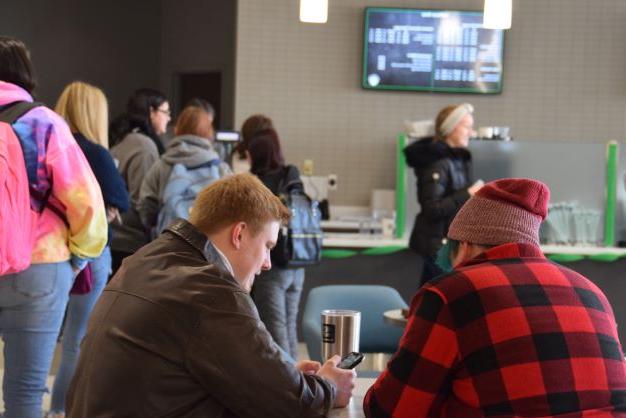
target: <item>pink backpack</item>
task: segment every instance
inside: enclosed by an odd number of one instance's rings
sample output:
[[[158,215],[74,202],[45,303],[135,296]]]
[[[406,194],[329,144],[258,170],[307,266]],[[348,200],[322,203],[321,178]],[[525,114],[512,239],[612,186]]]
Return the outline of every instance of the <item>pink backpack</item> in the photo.
[[[0,113],[0,276],[22,271],[30,266],[32,250],[35,242],[35,237],[38,214],[31,207],[29,184],[22,147],[10,123],[27,111],[38,104],[28,103],[21,106],[13,106],[9,111],[5,110]]]
[[[22,271],[30,266],[31,254],[35,239],[37,213],[31,209],[29,187],[24,158],[21,146],[11,126],[5,122],[0,122],[0,276]]]

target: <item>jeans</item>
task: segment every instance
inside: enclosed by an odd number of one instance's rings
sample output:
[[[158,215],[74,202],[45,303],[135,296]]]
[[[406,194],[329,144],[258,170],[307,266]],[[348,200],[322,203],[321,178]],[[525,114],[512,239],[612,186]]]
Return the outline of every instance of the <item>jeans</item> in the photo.
[[[297,314],[304,281],[304,268],[292,269],[284,269],[275,267],[270,270],[261,274],[255,281],[252,294],[261,319],[277,344],[293,357],[293,359],[297,359]]]
[[[77,364],[80,344],[86,332],[87,324],[90,314],[105,286],[111,270],[111,254],[108,245],[99,257],[90,262],[92,268],[93,282],[93,288],[89,293],[80,295],[71,294],[67,310],[62,339],[62,354],[60,366],[53,387],[51,405],[51,412],[64,412],[66,395]]]
[[[33,264],[25,271],[0,277],[0,329],[4,343],[5,368],[4,373],[3,392],[5,407],[4,418],[39,418],[42,414],[42,400],[46,387],[46,381],[53,357],[57,339],[74,277],[69,261],[57,263]]]

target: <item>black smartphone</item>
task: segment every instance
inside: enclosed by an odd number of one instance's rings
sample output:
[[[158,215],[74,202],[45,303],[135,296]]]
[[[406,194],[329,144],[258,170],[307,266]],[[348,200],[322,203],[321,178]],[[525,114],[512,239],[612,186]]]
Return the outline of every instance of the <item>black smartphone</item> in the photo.
[[[337,367],[343,369],[352,369],[356,367],[364,358],[364,354],[356,352],[351,352],[343,357]]]

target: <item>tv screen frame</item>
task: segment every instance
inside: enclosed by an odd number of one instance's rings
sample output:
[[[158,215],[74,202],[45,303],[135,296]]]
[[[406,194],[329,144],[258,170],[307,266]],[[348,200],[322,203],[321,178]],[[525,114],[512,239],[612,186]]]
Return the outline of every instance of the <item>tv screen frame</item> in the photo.
[[[482,20],[483,11],[436,9],[410,8],[380,7],[368,7],[364,10],[363,33],[363,55],[361,73],[362,71],[361,84],[362,88],[369,90],[381,90],[412,91],[438,93],[488,94],[493,95],[501,94],[503,90],[505,31],[498,29],[480,29],[498,33],[500,41],[499,45],[500,53],[498,58],[499,82],[489,84],[496,84],[496,88],[464,87],[457,87],[435,86],[435,81],[446,82],[441,80],[434,80],[434,74],[436,70],[435,65],[434,52],[432,56],[430,75],[430,85],[406,84],[385,84],[371,85],[367,78],[372,74],[368,74],[370,14],[383,12],[410,13],[456,14],[468,16],[479,16]],[[476,66],[480,67],[481,61],[476,61]],[[446,81],[455,82],[455,80],[446,80]],[[437,46],[435,41],[433,47]]]

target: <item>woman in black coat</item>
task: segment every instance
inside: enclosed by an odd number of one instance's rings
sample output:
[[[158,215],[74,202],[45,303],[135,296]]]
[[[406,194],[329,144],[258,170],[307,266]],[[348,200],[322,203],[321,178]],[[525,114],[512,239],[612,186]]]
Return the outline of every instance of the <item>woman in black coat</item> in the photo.
[[[414,169],[417,180],[417,196],[421,209],[416,217],[409,243],[410,248],[423,258],[423,268],[420,280],[420,286],[443,272],[435,263],[437,252],[445,240],[450,223],[460,208],[481,186],[481,181],[471,186],[471,154],[467,149],[470,137],[474,135],[473,124],[473,106],[467,103],[449,106],[440,111],[435,122],[435,136],[423,138],[407,146],[404,151],[408,165]]]

